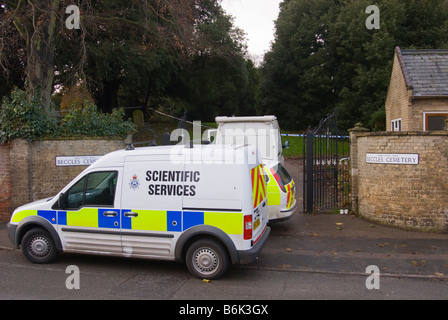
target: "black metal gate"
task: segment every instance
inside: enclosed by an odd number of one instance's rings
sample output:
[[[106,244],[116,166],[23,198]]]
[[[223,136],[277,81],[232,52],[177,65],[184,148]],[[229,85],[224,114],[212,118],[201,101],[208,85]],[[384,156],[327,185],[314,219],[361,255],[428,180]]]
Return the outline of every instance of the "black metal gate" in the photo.
[[[304,157],[303,201],[304,211],[309,213],[321,211],[332,212],[340,212],[347,213],[351,208],[350,146],[350,138],[339,130],[337,126],[337,116],[336,111],[326,118],[321,120],[317,130],[308,129],[303,139]]]

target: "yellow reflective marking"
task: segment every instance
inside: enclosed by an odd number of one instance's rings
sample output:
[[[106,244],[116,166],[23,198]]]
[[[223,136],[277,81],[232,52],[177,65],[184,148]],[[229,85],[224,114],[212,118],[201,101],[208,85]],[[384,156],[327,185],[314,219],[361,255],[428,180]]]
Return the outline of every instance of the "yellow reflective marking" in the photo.
[[[266,188],[265,179],[263,175],[263,164],[251,169],[252,193],[253,191],[253,207],[255,208],[265,199],[266,195]]]
[[[293,180],[291,183],[287,185],[287,194],[289,202],[287,204],[287,209],[290,209],[293,205],[295,202],[295,189],[292,188],[296,185],[295,184]]]
[[[21,221],[23,219],[29,216],[37,216],[37,210],[25,210],[20,212],[19,212],[14,215],[12,221],[12,222],[16,223]]]
[[[237,213],[231,212],[204,212],[204,224],[217,227],[223,231],[228,234],[232,234],[239,235],[243,234],[243,215],[241,212]]]
[[[84,208],[78,211],[67,211],[67,226],[91,227],[98,228],[98,209],[96,208]]]
[[[265,169],[266,174],[270,175],[269,176],[269,181],[267,185],[267,205],[280,205],[281,203],[281,192],[279,187],[275,179],[270,171],[271,170]]]
[[[163,231],[167,231],[167,211],[147,210],[132,210],[132,212],[138,213],[138,217],[134,217],[131,219],[132,223],[132,230],[140,230]]]

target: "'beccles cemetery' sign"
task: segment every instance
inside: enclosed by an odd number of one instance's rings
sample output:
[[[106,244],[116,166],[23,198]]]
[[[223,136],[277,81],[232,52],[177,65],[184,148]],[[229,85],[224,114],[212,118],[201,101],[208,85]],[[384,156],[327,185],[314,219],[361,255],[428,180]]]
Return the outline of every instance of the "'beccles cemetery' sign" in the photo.
[[[62,166],[88,166],[92,164],[100,158],[103,156],[59,156],[57,157],[56,158],[56,165],[57,167]]]
[[[368,153],[367,155],[366,153],[366,161],[367,163],[376,164],[386,164],[407,165],[418,165],[419,163],[419,154],[372,154]]]

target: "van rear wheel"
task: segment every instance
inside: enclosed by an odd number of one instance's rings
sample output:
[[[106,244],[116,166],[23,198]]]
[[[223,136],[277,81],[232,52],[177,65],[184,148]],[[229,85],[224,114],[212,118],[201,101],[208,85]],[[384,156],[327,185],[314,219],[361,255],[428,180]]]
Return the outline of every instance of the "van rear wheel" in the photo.
[[[49,233],[45,230],[41,228],[35,228],[28,231],[24,236],[21,243],[23,255],[32,263],[41,264],[50,263],[56,259],[57,255],[57,251],[54,240]]]
[[[186,256],[186,265],[190,272],[197,277],[203,279],[209,279],[214,280],[220,278],[229,269],[229,258],[226,250],[219,242],[208,239],[202,239],[193,243],[188,249]]]

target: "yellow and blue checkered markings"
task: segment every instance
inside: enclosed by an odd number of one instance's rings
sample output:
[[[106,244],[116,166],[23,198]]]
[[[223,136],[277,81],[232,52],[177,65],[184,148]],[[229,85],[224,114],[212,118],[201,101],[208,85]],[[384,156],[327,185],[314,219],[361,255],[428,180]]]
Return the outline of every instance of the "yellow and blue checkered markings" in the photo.
[[[124,213],[131,210],[123,210],[122,223],[122,228],[132,230],[145,230],[158,231],[181,232],[198,225],[207,225],[214,226],[229,234],[243,234],[243,214],[240,212],[218,212],[196,211],[163,211],[141,210],[132,210],[132,212],[138,213],[138,218],[132,217],[126,217]]]
[[[44,218],[50,222],[50,223],[55,224],[57,223],[57,211],[49,210],[25,210],[20,212],[19,212],[14,215],[12,221],[13,223],[18,222],[19,222],[23,219],[29,216],[39,216]]]
[[[54,224],[69,226],[118,229],[149,231],[182,232],[197,225],[208,225],[216,227],[229,234],[243,234],[243,212],[236,212],[190,211],[170,211],[148,210],[130,210],[110,209],[84,208],[78,211],[35,210],[25,210],[14,215],[12,222],[19,222],[24,218],[28,216],[39,216]],[[129,217],[124,214],[131,211],[138,214],[138,217]],[[111,215],[114,211],[116,215]],[[106,211],[109,216],[105,215]]]

